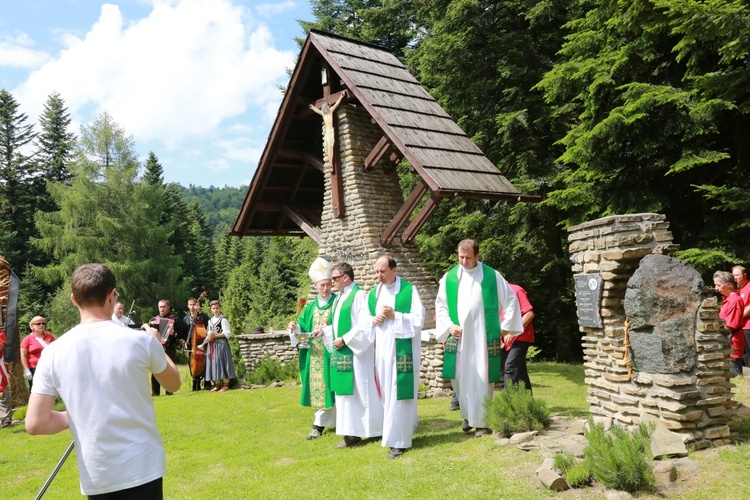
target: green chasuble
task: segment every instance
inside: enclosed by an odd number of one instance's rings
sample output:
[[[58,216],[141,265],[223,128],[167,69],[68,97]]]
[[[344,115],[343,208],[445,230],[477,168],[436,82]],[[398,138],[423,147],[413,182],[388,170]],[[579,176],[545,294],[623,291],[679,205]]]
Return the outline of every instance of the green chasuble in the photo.
[[[483,276],[481,286],[482,292],[488,355],[488,382],[497,382],[502,380],[501,354],[501,327],[499,317],[498,290],[494,269],[482,263],[483,269]],[[458,299],[458,287],[459,283],[458,272],[460,265],[456,265],[446,275],[445,285],[448,311],[453,324],[460,326],[457,309]],[[446,341],[442,378],[455,378],[455,368],[457,341],[451,334]]]
[[[414,398],[414,383],[413,360],[412,338],[395,338],[397,381],[397,400],[406,400]],[[395,298],[394,312],[405,314],[411,312],[413,286],[408,282],[402,279],[400,289]],[[368,303],[371,315],[376,317],[377,291],[379,287],[375,287],[370,292],[368,298]]]
[[[331,383],[333,391],[340,396],[354,395],[354,380],[353,353],[347,345],[338,350],[334,348],[331,357]],[[352,329],[351,318],[351,309],[355,296],[361,289],[356,283],[347,297],[343,302],[340,308],[338,323],[333,322],[333,340],[337,339],[348,333]]]
[[[301,406],[310,406],[320,409],[331,408],[334,404],[334,396],[330,382],[330,354],[324,346],[322,339],[311,338],[309,342],[310,347],[306,349],[299,349],[299,365],[302,388],[300,402]],[[323,307],[319,306],[317,297],[308,303],[297,320],[302,332],[312,332],[316,326],[326,326],[330,324],[332,317],[332,306],[334,302],[335,295],[332,294],[328,301]]]

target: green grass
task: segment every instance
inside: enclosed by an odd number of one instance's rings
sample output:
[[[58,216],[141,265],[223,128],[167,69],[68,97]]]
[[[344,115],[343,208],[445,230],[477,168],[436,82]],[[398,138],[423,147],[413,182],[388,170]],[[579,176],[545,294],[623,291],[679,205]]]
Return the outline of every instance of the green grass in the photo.
[[[420,422],[414,440],[414,448],[397,460],[387,460],[388,449],[375,440],[353,449],[333,450],[341,438],[327,430],[321,438],[309,442],[305,438],[312,422],[312,409],[298,406],[299,386],[253,390],[234,390],[224,393],[190,392],[188,377],[183,375],[183,389],[174,396],[155,398],[157,419],[166,450],[165,498],[328,498],[544,498],[549,496],[536,479],[535,470],[543,460],[538,453],[521,451],[511,446],[500,447],[490,438],[474,439],[461,433],[459,412],[448,412],[449,398],[419,399]],[[11,499],[34,498],[72,440],[68,432],[52,436],[28,436],[21,424],[0,431],[0,497]],[[533,363],[529,368],[535,396],[543,399],[554,414],[583,415],[586,411],[583,366]],[[725,458],[716,453],[706,462],[705,481],[718,477],[716,467],[727,467],[726,479],[707,490],[702,483],[695,491],[713,493],[713,498],[729,498],[747,490],[750,479],[745,471],[749,453],[745,447],[732,452]],[[74,451],[46,492],[45,499],[81,499]]]

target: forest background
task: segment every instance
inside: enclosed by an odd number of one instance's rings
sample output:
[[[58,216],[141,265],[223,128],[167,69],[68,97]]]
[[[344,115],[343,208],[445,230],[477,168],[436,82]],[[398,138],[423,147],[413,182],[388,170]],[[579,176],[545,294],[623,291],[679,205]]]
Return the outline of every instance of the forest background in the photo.
[[[745,0],[631,0],[627,1],[543,0],[325,0],[311,2],[314,21],[300,21],[301,33],[316,28],[383,46],[395,53],[502,172],[524,194],[542,196],[540,203],[511,205],[479,200],[458,200],[442,204],[415,241],[436,279],[455,263],[455,244],[466,236],[479,240],[482,259],[527,290],[536,312],[535,325],[542,358],[578,362],[582,353],[576,318],[566,230],[570,225],[613,214],[656,212],[665,214],[680,250],[677,256],[696,267],[710,285],[712,271],[750,262],[749,178],[750,174],[750,4]],[[310,292],[307,268],[318,250],[309,238],[230,238],[224,233],[234,221],[246,188],[186,187],[165,183],[156,153],[140,163],[133,149],[134,139],[106,112],[74,134],[63,96],[51,94],[36,127],[22,111],[10,92],[0,90],[0,251],[21,279],[20,325],[39,313],[47,318],[50,330],[58,336],[78,321],[70,302],[68,277],[75,267],[86,262],[104,262],[114,270],[125,309],[135,300],[137,322],[154,315],[159,298],[169,298],[180,313],[187,299],[208,286],[210,298],[220,298],[235,332],[248,333],[256,326],[281,328],[294,314],[296,298]],[[406,168],[401,167],[403,186],[411,184]]]

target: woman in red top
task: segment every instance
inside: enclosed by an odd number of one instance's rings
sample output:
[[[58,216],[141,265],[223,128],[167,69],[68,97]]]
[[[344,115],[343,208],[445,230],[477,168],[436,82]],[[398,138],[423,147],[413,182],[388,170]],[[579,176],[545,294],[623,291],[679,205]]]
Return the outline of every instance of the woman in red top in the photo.
[[[723,271],[716,271],[713,277],[715,288],[723,297],[722,303],[720,309],[719,318],[725,321],[725,326],[731,333],[730,338],[731,344],[730,357],[733,362],[733,366],[730,371],[732,377],[742,374],[742,356],[744,352],[744,337],[742,327],[744,324],[743,309],[743,302],[741,297],[736,288],[736,284],[734,278],[731,273]]]
[[[29,389],[31,392],[33,377],[38,361],[43,349],[51,342],[56,339],[50,333],[45,331],[46,322],[44,318],[40,316],[35,316],[30,323],[31,333],[24,338],[20,345],[21,361],[24,371],[24,376],[29,382]]]

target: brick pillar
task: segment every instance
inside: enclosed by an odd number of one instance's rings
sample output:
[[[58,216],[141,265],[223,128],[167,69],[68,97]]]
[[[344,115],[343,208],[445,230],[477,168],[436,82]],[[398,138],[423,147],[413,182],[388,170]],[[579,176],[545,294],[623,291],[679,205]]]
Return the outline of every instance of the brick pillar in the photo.
[[[731,388],[735,386],[728,379],[728,342],[718,317],[718,302],[715,294],[703,293],[694,328],[686,334],[695,347],[695,357],[689,368],[675,373],[651,373],[634,370],[630,376],[624,360],[626,328],[624,302],[628,281],[637,269],[642,258],[649,254],[670,254],[676,250],[664,215],[648,213],[607,217],[568,228],[573,273],[599,274],[602,279],[602,293],[599,310],[602,321],[602,328],[582,327],[586,382],[591,413],[611,418],[626,427],[637,425],[645,414],[655,415],[667,428],[682,435],[687,445],[694,449],[729,443],[736,431],[729,418],[736,404],[732,399]]]
[[[399,179],[395,168],[386,173],[379,164],[365,173],[363,169],[364,160],[382,136],[382,132],[362,106],[347,103],[336,110],[338,119],[337,146],[340,152],[345,216],[339,220],[333,216],[330,176],[326,176],[324,205],[321,222],[321,241],[319,254],[333,264],[340,261],[347,261],[354,269],[356,282],[368,292],[375,285],[374,264],[377,257],[384,253],[392,255],[398,263],[398,274],[416,286],[420,292],[425,308],[425,329],[434,327],[434,303],[437,293],[437,283],[430,274],[414,245],[403,245],[397,236],[389,248],[381,247],[379,237],[402,205],[404,200],[399,185]]]

